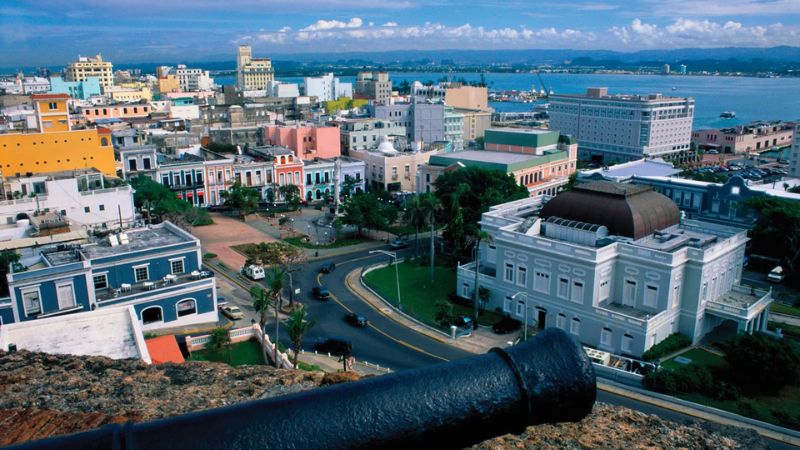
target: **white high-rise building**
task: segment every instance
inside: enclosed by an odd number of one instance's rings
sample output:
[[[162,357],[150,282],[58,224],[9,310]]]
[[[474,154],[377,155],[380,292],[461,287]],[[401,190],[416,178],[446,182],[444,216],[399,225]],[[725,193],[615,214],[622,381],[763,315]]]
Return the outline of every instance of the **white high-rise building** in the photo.
[[[239,91],[249,91],[253,90],[260,91],[266,89],[267,83],[274,80],[274,71],[270,58],[253,58],[252,53],[252,47],[245,45],[240,45],[237,51],[237,87]]]
[[[656,156],[667,158],[677,157],[689,153],[694,109],[694,98],[667,97],[660,94],[641,95],[610,95],[607,88],[589,88],[586,94],[572,95],[559,94],[550,96],[550,128],[578,138],[581,159],[601,159],[605,162],[621,162]]]
[[[194,68],[188,68],[183,64],[177,66],[175,73],[178,79],[179,85],[183,92],[189,92],[208,91],[213,88],[213,79],[209,76],[209,72]]]
[[[79,56],[77,61],[69,64],[66,69],[65,80],[69,82],[80,82],[85,81],[90,77],[98,77],[101,87],[109,87],[114,84],[113,69],[113,64],[109,61],[104,61],[101,55],[99,54],[94,57],[85,57]]]
[[[319,102],[336,100],[341,97],[348,97],[352,98],[353,92],[351,83],[342,83],[332,72],[319,77],[307,77],[304,79],[305,91],[305,95],[311,97],[317,97]]]

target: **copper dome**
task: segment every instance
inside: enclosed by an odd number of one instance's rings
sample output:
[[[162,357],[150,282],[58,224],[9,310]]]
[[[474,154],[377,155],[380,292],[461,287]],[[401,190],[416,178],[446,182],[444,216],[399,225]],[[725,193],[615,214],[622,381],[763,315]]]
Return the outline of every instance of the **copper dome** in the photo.
[[[540,215],[543,218],[556,217],[606,226],[611,234],[630,237],[637,239],[644,237],[656,231],[680,223],[680,211],[672,200],[646,186],[606,182],[589,182],[575,185],[572,191],[561,193],[544,205]]]

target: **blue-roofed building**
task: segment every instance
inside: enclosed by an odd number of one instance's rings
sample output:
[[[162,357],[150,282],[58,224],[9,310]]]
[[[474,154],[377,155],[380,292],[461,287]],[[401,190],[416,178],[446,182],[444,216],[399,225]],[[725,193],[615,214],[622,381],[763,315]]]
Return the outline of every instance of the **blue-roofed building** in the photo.
[[[0,300],[0,317],[3,323],[16,323],[114,307],[131,306],[143,330],[218,322],[214,274],[203,270],[200,243],[197,238],[168,222],[160,224],[109,235],[102,238],[91,238],[83,243],[46,245],[22,250],[19,264],[12,265],[7,276],[10,298]]]
[[[89,77],[84,81],[65,81],[59,77],[52,77],[50,80],[50,92],[67,94],[74,99],[87,100],[94,95],[98,96],[101,95],[101,89],[100,82],[98,77]]]

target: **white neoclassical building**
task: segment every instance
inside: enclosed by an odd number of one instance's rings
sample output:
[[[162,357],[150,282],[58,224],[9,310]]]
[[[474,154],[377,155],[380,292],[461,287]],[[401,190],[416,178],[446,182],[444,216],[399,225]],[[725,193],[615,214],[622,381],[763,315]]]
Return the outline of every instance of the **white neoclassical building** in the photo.
[[[766,329],[771,293],[739,285],[746,240],[746,229],[681,218],[679,210],[670,199],[643,186],[605,182],[578,184],[572,191],[554,197],[540,196],[498,205],[483,214],[480,225],[492,238],[480,248],[479,284],[490,290],[489,310],[500,309],[522,321],[527,316],[530,326],[562,328],[586,345],[613,353],[637,357],[672,333],[682,333],[697,343],[713,330],[750,332]],[[475,261],[458,268],[458,294],[470,298],[474,289]]]

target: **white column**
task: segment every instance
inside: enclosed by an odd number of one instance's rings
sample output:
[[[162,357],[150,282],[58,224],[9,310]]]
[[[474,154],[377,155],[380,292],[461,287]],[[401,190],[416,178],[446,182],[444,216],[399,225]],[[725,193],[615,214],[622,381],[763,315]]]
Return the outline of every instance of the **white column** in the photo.
[[[762,322],[762,326],[761,330],[763,331],[767,331],[768,327],[768,322],[769,310],[770,309],[766,308],[761,313],[763,317]]]

